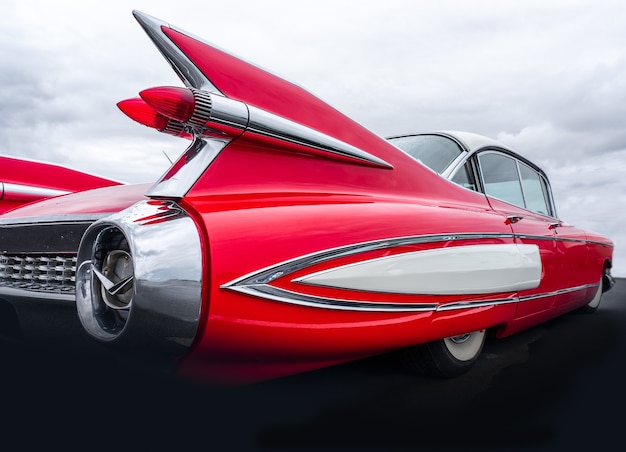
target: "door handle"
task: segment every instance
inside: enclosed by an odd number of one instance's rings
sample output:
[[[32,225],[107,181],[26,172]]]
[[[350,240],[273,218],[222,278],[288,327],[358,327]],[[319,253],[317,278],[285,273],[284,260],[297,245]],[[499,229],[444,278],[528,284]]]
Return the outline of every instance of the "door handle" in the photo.
[[[518,222],[524,218],[523,216],[515,215],[508,215],[505,222],[507,224],[513,224]]]

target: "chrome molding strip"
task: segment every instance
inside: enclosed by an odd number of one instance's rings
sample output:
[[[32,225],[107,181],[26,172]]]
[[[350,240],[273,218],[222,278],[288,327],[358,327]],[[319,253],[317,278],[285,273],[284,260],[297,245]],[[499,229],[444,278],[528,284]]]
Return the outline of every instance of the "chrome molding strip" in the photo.
[[[383,167],[391,170],[393,166],[385,161],[369,153],[344,142],[310,128],[249,105],[250,113],[250,124],[247,130],[251,132],[281,140],[287,142],[315,149],[345,157],[353,158],[359,161]]]
[[[169,24],[149,15],[135,10],[132,14],[148,35],[155,45],[172,67],[182,81],[189,87],[195,88],[217,93],[221,93],[208,79],[166,35],[162,32],[161,27],[164,27],[179,31],[174,27]]]
[[[435,311],[437,307],[437,303],[392,303],[359,301],[325,298],[294,292],[264,284],[259,285],[243,286],[234,287],[231,289],[241,293],[276,301],[292,304],[311,307],[339,310],[384,312],[414,312]]]
[[[501,298],[485,300],[467,301],[462,301],[447,303],[442,304],[437,307],[436,311],[447,311],[463,309],[470,309],[480,307],[484,307],[500,305],[505,304],[516,303],[522,301],[517,297],[509,297],[507,298]]]
[[[275,301],[297,305],[326,309],[378,312],[409,312],[448,311],[523,302],[588,289],[599,284],[591,284],[562,289],[557,291],[522,297],[493,298],[484,300],[466,300],[442,304],[434,303],[388,303],[326,298],[290,291],[270,285],[272,281],[308,267],[334,259],[371,251],[380,250],[407,245],[480,239],[516,238],[514,234],[475,233],[461,233],[461,234],[417,236],[404,237],[375,241],[335,248],[289,260],[245,275],[220,286],[220,288],[234,291],[244,294]]]
[[[9,183],[1,183],[3,188],[2,193],[2,197],[11,199],[11,197],[20,198],[31,198],[35,199],[59,196],[72,193],[68,191],[26,185]]]
[[[584,239],[580,239],[564,237],[559,237],[558,235],[554,237],[550,236],[541,236],[520,234],[516,234],[515,237],[521,239],[539,240],[546,241],[552,241],[563,242],[578,243],[591,244],[605,246],[612,248],[614,248],[614,245],[605,242],[601,242]]]
[[[285,261],[245,275],[222,285],[221,288],[232,289],[236,286],[266,284],[278,278],[308,267],[334,259],[353,255],[365,252],[386,249],[395,247],[431,243],[461,241],[459,240],[515,238],[513,234],[482,233],[461,233],[457,234],[442,234],[391,238],[339,247]]]
[[[462,234],[445,234],[403,237],[375,241],[335,248],[297,258],[280,263],[243,276],[222,285],[221,288],[265,299],[304,306],[327,309],[378,312],[420,312],[437,310],[438,303],[389,303],[358,301],[324,298],[286,290],[272,286],[268,283],[276,279],[308,267],[334,259],[371,251],[388,249],[399,246],[478,239],[512,239],[514,234],[470,233]],[[489,300],[491,304],[517,301],[508,298],[503,300]],[[455,309],[452,304],[445,309]]]
[[[40,225],[49,225],[83,223],[91,223],[114,213],[113,211],[108,213],[73,214],[64,214],[40,216],[36,216],[15,218],[0,219],[0,228],[4,227]]]
[[[568,288],[558,290],[550,292],[520,297],[520,302],[528,301],[538,299],[551,297],[588,289],[591,288],[595,288],[599,287],[599,282],[594,284],[589,284]]]
[[[484,300],[465,300],[443,304],[433,303],[397,303],[356,301],[350,300],[318,297],[294,292],[265,284],[235,287],[230,288],[240,293],[289,304],[325,309],[370,312],[443,312],[457,310],[462,310],[516,303],[521,303],[537,299],[550,297],[583,290],[593,287],[598,287],[598,284],[591,284],[569,288],[551,292],[522,297],[513,297],[495,298]]]

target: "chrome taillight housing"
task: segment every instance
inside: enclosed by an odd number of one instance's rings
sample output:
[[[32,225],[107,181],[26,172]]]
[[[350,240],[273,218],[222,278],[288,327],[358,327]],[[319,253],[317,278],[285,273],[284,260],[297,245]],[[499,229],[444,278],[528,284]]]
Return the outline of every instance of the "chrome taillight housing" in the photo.
[[[121,212],[97,221],[88,228],[81,241],[78,252],[76,282],[76,303],[80,321],[87,332],[99,341],[161,350],[165,348],[170,355],[182,353],[191,343],[197,331],[201,307],[202,261],[200,238],[195,223],[185,211],[172,201],[141,201]]]

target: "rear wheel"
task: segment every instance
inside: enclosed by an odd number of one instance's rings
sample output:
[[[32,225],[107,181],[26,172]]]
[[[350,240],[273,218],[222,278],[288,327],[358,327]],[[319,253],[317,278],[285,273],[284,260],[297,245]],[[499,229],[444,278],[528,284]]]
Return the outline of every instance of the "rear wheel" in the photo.
[[[473,332],[451,337],[410,348],[402,351],[401,358],[406,367],[412,372],[442,378],[452,378],[466,373],[473,367],[481,352],[486,338],[486,330]]]
[[[603,292],[603,282],[604,278],[601,278],[596,292],[593,299],[586,305],[581,308],[581,311],[585,313],[592,313],[596,311],[600,304]]]

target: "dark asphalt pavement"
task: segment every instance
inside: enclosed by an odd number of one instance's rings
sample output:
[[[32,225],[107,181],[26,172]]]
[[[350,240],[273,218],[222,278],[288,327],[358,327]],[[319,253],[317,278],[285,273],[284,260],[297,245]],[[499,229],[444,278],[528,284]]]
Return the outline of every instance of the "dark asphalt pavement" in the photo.
[[[511,337],[488,342],[476,367],[468,374],[452,380],[436,380],[406,374],[385,356],[240,388],[218,389],[178,381],[142,366],[131,365],[102,349],[68,351],[52,343],[47,346],[22,344],[6,337],[0,339],[1,369],[0,389],[1,441],[20,445],[20,449],[28,449],[135,450],[288,451],[438,451],[495,450],[499,451],[612,450],[622,441],[626,392],[623,382],[626,368],[626,280],[618,278],[616,286],[604,296],[600,309],[594,314],[569,314]]]

